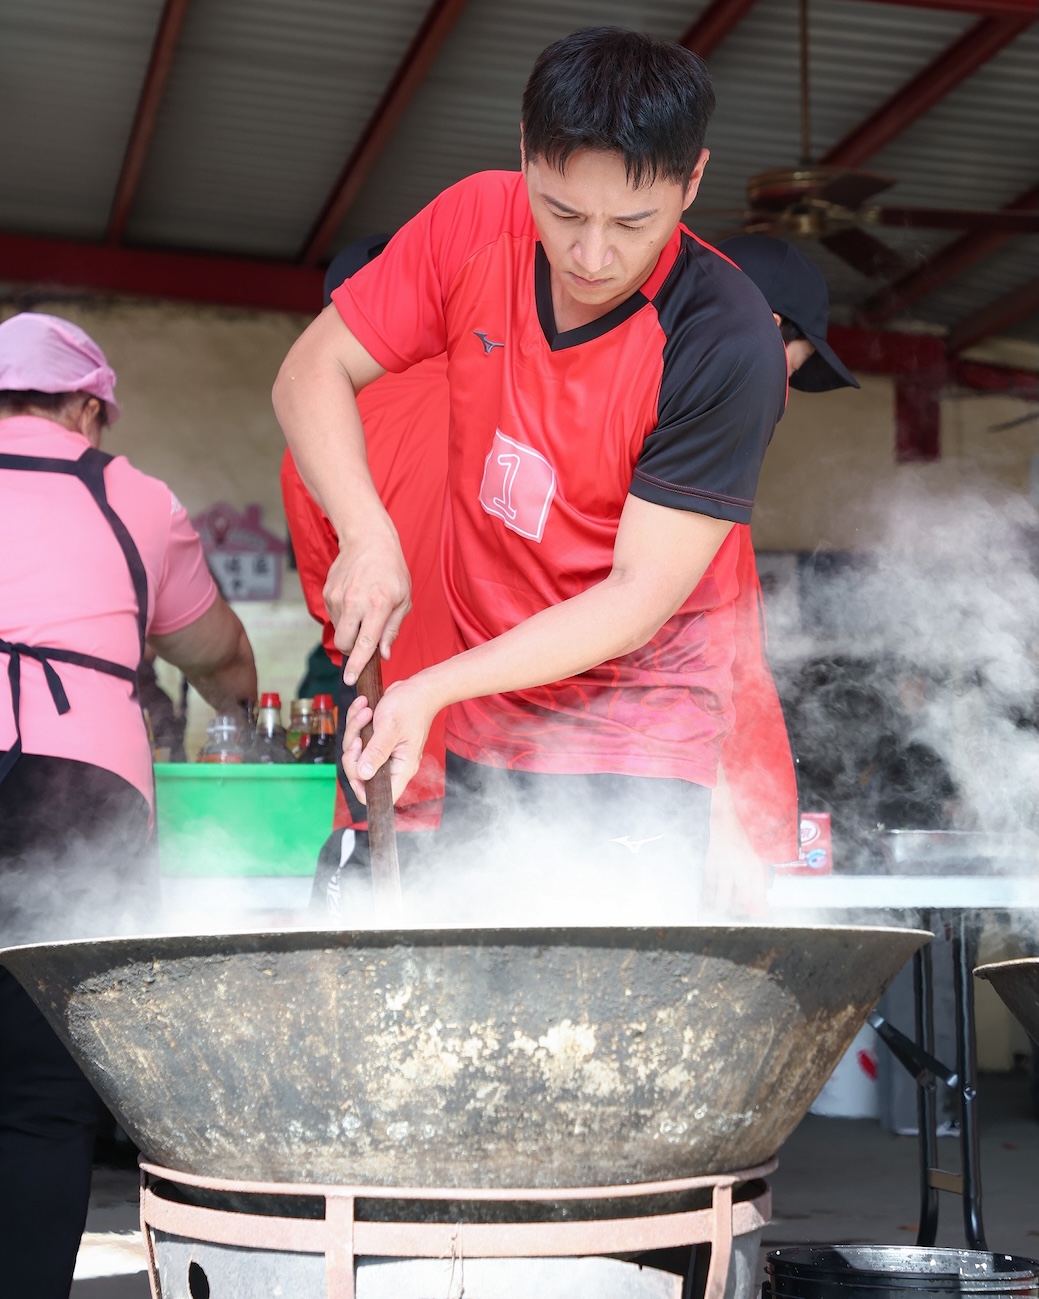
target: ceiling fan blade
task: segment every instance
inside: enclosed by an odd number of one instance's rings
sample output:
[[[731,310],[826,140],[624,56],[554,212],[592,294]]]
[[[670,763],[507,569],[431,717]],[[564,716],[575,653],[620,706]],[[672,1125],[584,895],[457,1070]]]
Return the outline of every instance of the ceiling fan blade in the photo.
[[[862,274],[869,277],[894,277],[903,274],[910,268],[901,255],[870,234],[854,226],[848,229],[820,237],[820,242]]]
[[[827,181],[817,193],[816,197],[824,201],[853,210],[859,207],[869,199],[896,184],[895,179],[868,172],[847,170],[840,172]]]
[[[862,218],[879,225],[937,229],[991,231],[1015,234],[1039,234],[1039,210],[1025,211],[1000,210],[996,211],[983,211],[964,209],[941,209],[910,207],[882,206],[860,213]]]

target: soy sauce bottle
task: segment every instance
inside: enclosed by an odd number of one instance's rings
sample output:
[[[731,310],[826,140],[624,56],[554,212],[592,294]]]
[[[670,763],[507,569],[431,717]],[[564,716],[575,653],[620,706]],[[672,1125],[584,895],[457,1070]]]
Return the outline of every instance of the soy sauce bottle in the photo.
[[[286,743],[286,733],[281,724],[281,702],[278,693],[265,693],[261,695],[255,726],[245,758],[246,762],[270,763],[290,763],[295,760]]]
[[[334,763],[336,756],[336,722],[332,695],[323,694],[314,696],[309,737],[299,756],[300,763]]]

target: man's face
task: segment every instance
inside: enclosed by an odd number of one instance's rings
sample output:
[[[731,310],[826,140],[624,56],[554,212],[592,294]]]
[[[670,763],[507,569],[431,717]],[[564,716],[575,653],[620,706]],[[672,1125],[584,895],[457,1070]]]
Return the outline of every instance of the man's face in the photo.
[[[570,157],[563,172],[542,158],[524,161],[524,172],[533,218],[553,273],[554,298],[586,321],[597,319],[630,297],[646,281],[685,210],[695,197],[709,154],[704,149],[687,187],[662,178],[635,188],[627,179],[623,158],[616,153],[583,149]]]

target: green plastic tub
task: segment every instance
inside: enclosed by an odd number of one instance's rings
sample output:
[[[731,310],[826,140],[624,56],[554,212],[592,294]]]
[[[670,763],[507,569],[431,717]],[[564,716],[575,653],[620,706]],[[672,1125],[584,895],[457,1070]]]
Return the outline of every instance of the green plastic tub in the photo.
[[[320,849],[332,828],[336,776],[334,764],[311,765],[162,763],[155,764],[157,824],[162,875],[191,876],[312,876]]]

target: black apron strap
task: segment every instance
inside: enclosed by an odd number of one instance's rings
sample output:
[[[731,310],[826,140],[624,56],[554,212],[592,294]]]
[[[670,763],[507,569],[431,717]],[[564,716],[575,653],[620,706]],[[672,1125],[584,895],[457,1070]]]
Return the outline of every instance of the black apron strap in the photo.
[[[90,493],[109,525],[122,551],[130,576],[136,598],[139,657],[143,659],[146,637],[148,602],[147,574],[137,546],[125,524],[108,502],[104,479],[104,469],[113,457],[90,446],[77,460],[0,453],[0,469],[61,473],[79,478]],[[0,759],[0,783],[21,755],[20,702],[21,658],[28,657],[40,662],[56,710],[60,716],[70,711],[68,698],[52,662],[63,662],[89,668],[127,681],[131,684],[134,698],[138,697],[136,668],[94,656],[56,647],[32,646],[0,639],[0,651],[9,654],[8,674],[16,736],[14,744]]]
[[[0,759],[0,783],[4,779],[22,752],[20,714],[21,658],[28,657],[40,662],[57,714],[62,715],[70,711],[70,705],[61,680],[52,664],[53,660],[84,666],[135,683],[136,671],[126,666],[96,657],[58,648],[32,646],[0,639],[0,652],[9,654],[8,676],[16,736],[14,743]]]
[[[147,574],[137,546],[125,524],[108,502],[104,478],[104,469],[113,457],[92,447],[87,449],[75,464],[81,470],[79,475],[109,524],[123,553],[130,575],[136,598],[140,659],[144,656],[147,626],[148,604]],[[136,695],[136,675],[133,687]]]

